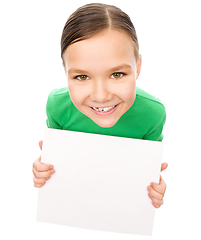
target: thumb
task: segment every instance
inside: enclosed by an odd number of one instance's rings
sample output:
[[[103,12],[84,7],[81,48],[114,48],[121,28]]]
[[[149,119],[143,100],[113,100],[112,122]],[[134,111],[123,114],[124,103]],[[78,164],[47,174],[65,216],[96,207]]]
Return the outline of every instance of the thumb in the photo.
[[[40,140],[39,142],[39,146],[42,151],[43,140]]]
[[[161,166],[161,172],[167,168],[168,166],[168,164],[166,163],[162,163]]]

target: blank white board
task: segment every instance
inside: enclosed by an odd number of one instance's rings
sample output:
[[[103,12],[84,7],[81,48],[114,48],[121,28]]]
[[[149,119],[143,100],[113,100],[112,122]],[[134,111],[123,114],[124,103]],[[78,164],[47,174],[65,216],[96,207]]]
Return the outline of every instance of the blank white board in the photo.
[[[109,136],[52,129],[46,128],[44,136],[42,154],[42,163],[54,165],[55,172],[42,188],[39,189],[37,213],[37,221],[52,223],[90,229],[125,233],[151,235],[153,227],[155,210],[148,195],[147,186],[152,182],[159,182],[161,164],[163,148],[163,142],[151,141]]]

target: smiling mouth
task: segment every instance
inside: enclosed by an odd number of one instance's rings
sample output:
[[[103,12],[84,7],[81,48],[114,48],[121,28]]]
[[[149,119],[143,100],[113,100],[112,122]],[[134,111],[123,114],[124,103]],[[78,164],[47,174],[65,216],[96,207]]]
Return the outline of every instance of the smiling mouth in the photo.
[[[115,108],[117,105],[116,105],[109,107],[105,108],[101,108],[91,107],[92,109],[98,112],[108,112]]]

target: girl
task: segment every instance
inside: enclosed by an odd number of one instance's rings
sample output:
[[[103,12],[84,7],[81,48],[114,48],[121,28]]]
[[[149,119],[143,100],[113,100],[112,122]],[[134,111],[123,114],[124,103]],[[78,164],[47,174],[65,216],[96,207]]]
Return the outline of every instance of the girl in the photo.
[[[162,141],[163,138],[162,131],[166,116],[163,104],[157,99],[136,86],[136,81],[139,76],[142,62],[139,52],[139,48],[137,36],[133,25],[128,15],[123,12],[117,7],[104,4],[93,3],[95,4],[88,4],[76,10],[68,19],[64,27],[61,39],[61,55],[65,72],[68,79],[68,88],[56,89],[49,94],[46,110],[47,114],[47,127],[52,128],[91,133],[158,141]],[[42,187],[54,172],[53,166],[47,165],[41,163],[41,156],[33,163],[34,183],[34,187]],[[147,188],[154,207],[159,208],[163,203],[163,197],[167,186],[161,177],[159,184],[152,183]],[[163,163],[161,167],[161,171],[167,168],[167,163]],[[42,150],[42,140],[39,144]]]

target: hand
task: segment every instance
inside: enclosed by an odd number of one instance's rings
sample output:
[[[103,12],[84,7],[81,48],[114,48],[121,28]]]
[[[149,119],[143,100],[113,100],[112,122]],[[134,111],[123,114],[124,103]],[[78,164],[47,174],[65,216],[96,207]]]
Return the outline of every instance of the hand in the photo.
[[[155,208],[159,208],[164,202],[163,199],[166,189],[166,184],[160,175],[160,180],[159,184],[154,183],[152,182],[147,188],[147,189],[149,192],[148,196],[149,196],[152,201],[153,201],[152,204]],[[161,172],[167,168],[168,166],[168,164],[167,163],[163,163],[161,166]]]
[[[52,165],[48,165],[41,163],[41,155],[39,158],[34,161],[33,165],[33,169],[32,169],[34,176],[33,180],[34,184],[34,186],[39,188],[42,187],[55,171],[54,170]],[[42,151],[42,149],[43,141],[39,141],[39,146]]]

